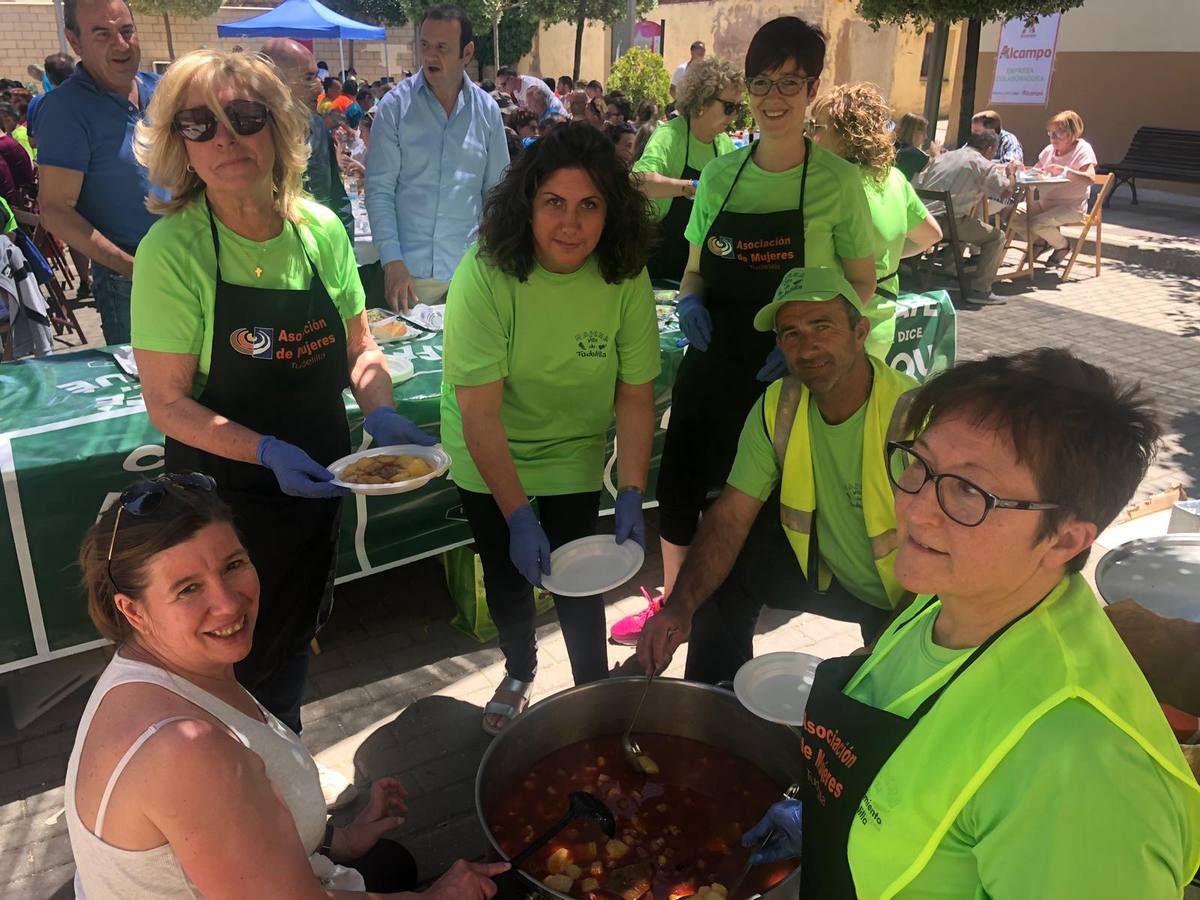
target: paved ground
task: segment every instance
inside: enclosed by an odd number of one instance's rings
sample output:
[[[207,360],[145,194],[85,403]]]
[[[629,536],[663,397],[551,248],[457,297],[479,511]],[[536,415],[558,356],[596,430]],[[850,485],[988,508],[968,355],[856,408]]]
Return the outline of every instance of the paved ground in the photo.
[[[502,673],[501,657],[494,643],[481,645],[449,627],[450,605],[438,562],[430,560],[339,588],[338,610],[322,638],[323,653],[314,660],[304,712],[306,744],[325,762],[365,785],[381,775],[399,775],[412,793],[412,815],[398,836],[413,849],[426,875],[433,875],[456,856],[479,856],[485,845],[473,812],[473,775],[487,743],[479,728],[481,709]],[[1200,493],[1200,278],[1145,268],[1136,264],[1106,261],[1102,279],[1093,279],[1083,267],[1067,285],[1043,275],[1031,286],[997,288],[1012,295],[1007,305],[959,314],[959,358],[1045,345],[1069,346],[1095,363],[1142,382],[1159,398],[1171,435],[1140,493],[1147,494],[1178,481],[1194,496]],[[0,894],[10,899],[68,896],[73,868],[61,810],[64,766],[87,689],[82,689],[23,731],[0,741]],[[773,614],[763,617],[755,650],[806,649],[823,656],[847,652],[858,645],[854,629],[814,617]],[[570,685],[563,643],[551,615],[539,626],[542,660],[535,700]],[[641,607],[641,599],[622,591],[606,598],[609,622]],[[651,552],[639,580],[651,586],[661,578],[657,553]],[[1194,229],[1178,252],[1200,252]],[[610,662],[621,662],[629,652],[612,648]],[[94,330],[94,315],[84,310],[86,326]]]

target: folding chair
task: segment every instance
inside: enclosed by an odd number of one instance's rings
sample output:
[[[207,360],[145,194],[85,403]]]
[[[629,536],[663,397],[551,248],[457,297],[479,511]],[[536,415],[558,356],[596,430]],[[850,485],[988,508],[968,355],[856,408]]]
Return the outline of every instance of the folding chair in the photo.
[[[948,191],[936,191],[919,188],[915,188],[917,195],[928,206],[931,201],[944,203],[946,226],[943,230],[943,238],[924,254],[927,260],[933,251],[942,246],[948,245],[953,253],[957,278],[963,300],[969,296],[968,278],[963,257],[964,245],[958,237],[952,198]]]
[[[1113,186],[1116,177],[1112,172],[1104,175],[1093,175],[1093,185],[1101,188],[1092,201],[1091,210],[1082,221],[1082,230],[1074,246],[1068,262],[1060,276],[1060,281],[1067,280],[1092,226],[1095,225],[1096,233],[1094,245],[1095,251],[1095,273],[1097,278],[1101,275],[1102,252],[1102,215],[1104,204]]]
[[[72,332],[78,336],[80,345],[86,345],[88,340],[77,319],[63,287],[56,278],[51,278],[43,287],[49,303],[49,318],[55,330],[56,339],[69,346],[73,346],[61,336],[66,332]],[[32,233],[32,239],[36,248],[45,255],[44,247],[56,254],[62,265],[55,266],[53,256],[48,257],[52,271],[57,268],[62,272],[68,283],[68,287],[72,284],[64,259],[52,234],[42,226],[39,215],[24,210],[14,210],[14,215],[21,226]]]

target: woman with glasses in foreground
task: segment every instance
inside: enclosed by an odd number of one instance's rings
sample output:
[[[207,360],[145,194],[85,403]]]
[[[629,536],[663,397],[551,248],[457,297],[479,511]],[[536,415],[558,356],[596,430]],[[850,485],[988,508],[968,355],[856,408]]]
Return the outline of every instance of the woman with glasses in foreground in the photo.
[[[651,278],[677,280],[681,278],[688,262],[689,245],[684,233],[689,220],[700,174],[708,163],[736,149],[726,131],[742,109],[743,77],[729,61],[710,57],[692,64],[678,89],[676,107],[680,115],[655,128],[633,168],[634,182],[653,203],[655,217],[659,224],[661,244],[646,265]]]
[[[703,170],[685,235],[691,247],[677,302],[680,327],[690,344],[677,376],[657,488],[666,598],[670,593],[709,497],[722,489],[735,455],[742,422],[767,385],[787,373],[786,363],[771,334],[756,331],[752,322],[758,310],[771,301],[785,272],[796,267],[840,267],[865,304],[876,289],[871,218],[857,168],[813,144],[805,136],[806,109],[816,94],[825,58],[825,37],[818,28],[790,15],[765,23],[753,37],[744,60],[750,107],[762,137],[751,146],[719,157]]]
[[[1013,900],[1036,897],[1178,898],[1200,863],[1200,790],[1153,694],[1080,573],[1098,533],[1123,509],[1144,475],[1158,443],[1159,427],[1142,393],[1063,350],[1041,349],[959,365],[920,388],[904,423],[916,439],[887,443],[889,476],[895,489],[898,544],[894,574],[917,597],[876,642],[871,655],[828,659],[818,667],[801,729],[801,752],[809,771],[803,799],[779,803],[743,840],[748,845],[778,826],[763,858],[803,857],[803,898],[978,897]]]
[[[387,896],[412,897],[418,871],[410,853],[381,836],[403,822],[405,790],[389,777],[374,783],[368,804],[350,824],[336,828],[328,821],[316,765],[297,735],[251,697],[238,682],[233,667],[250,653],[260,596],[259,575],[235,528],[233,510],[218,497],[212,477],[191,473],[134,482],[86,534],[79,554],[89,614],[98,631],[118,646],[85,707],[68,767],[65,789],[67,823],[76,867],[75,895],[93,900],[213,897],[346,898],[366,889]],[[508,867],[458,862],[423,897],[445,900],[477,900],[496,893],[489,878]]]
[[[203,471],[215,476],[221,497],[232,507],[263,589],[253,646],[236,670],[242,685],[297,733],[310,642],[330,608],[342,488],[332,485],[327,465],[349,452],[350,440],[342,390],[351,388],[366,419],[365,428],[378,445],[435,442],[394,411],[390,376],[364,316],[364,295],[350,242],[336,215],[304,195],[308,118],[269,62],[256,55],[200,49],[173,63],[134,139],[137,158],[172,199],[147,201],[163,218],[154,225],[135,259],[132,301],[132,340],[149,418],[166,437],[166,465],[170,472]]]

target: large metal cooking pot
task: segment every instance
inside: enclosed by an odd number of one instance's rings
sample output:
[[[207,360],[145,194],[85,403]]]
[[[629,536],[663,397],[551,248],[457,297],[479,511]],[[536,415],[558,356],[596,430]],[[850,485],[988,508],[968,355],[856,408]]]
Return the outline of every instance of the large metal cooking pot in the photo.
[[[593,737],[623,733],[646,683],[643,678],[615,678],[559,692],[538,702],[504,728],[484,754],[476,776],[476,811],[488,840],[501,859],[505,857],[493,835],[485,812],[496,807],[501,793],[522,781],[535,763],[560,748]],[[783,788],[803,777],[798,737],[785,726],[768,722],[747,711],[732,693],[708,685],[666,678],[654,682],[638,720],[638,732],[664,734],[692,739],[725,750],[754,764]],[[798,897],[799,869],[762,897],[777,900]],[[542,897],[572,899],[551,889],[522,873],[530,888]]]

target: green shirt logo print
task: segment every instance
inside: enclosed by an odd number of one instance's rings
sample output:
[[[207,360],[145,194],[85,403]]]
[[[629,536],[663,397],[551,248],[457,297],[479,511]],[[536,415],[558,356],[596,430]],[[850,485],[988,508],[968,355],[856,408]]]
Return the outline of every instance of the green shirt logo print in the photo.
[[[579,333],[575,337],[578,349],[577,356],[581,358],[607,358],[608,354],[609,336],[604,332],[597,330],[590,330]]]

